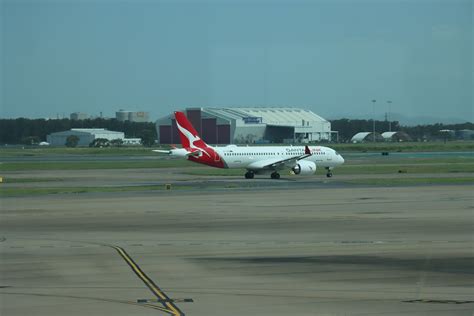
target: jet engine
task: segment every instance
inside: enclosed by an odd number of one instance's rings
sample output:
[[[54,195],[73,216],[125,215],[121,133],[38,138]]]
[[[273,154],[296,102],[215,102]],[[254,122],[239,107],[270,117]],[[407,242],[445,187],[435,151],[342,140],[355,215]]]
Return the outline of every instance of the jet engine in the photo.
[[[300,160],[295,167],[292,168],[292,172],[293,171],[295,175],[313,175],[316,171],[316,165],[314,162],[305,160]]]

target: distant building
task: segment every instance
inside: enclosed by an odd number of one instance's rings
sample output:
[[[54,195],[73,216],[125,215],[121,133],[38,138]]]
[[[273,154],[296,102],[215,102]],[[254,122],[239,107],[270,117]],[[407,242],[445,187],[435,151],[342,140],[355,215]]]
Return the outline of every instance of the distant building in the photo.
[[[141,138],[124,138],[123,141],[123,145],[141,145]]]
[[[185,113],[205,142],[212,144],[257,143],[304,143],[324,141],[330,141],[332,136],[335,132],[331,131],[331,123],[309,110],[299,108],[283,107],[232,107],[228,108],[186,108]],[[173,113],[156,121],[156,127],[159,144],[179,144],[180,140]]]
[[[116,119],[119,121],[128,121],[129,119],[129,117],[130,111],[127,111],[121,110],[116,112]]]
[[[455,133],[455,135],[457,139],[466,140],[473,140],[474,138],[474,130],[466,129],[462,129],[464,130],[457,130]]]
[[[73,120],[84,120],[89,118],[89,115],[86,113],[79,112],[75,112],[70,114],[70,119]]]
[[[360,132],[356,134],[351,138],[351,142],[353,143],[370,142],[374,140],[374,134],[371,132]],[[376,132],[375,135],[375,141],[384,141],[384,139],[381,135],[381,134]]]
[[[91,143],[96,139],[101,138],[109,140],[119,139],[124,140],[125,138],[123,132],[110,131],[105,129],[101,129],[95,128],[96,129],[79,128],[75,128],[68,131],[58,132],[47,135],[47,142],[52,146],[64,146],[68,137],[74,135],[78,137],[79,141],[78,146],[87,146]]]
[[[149,122],[149,114],[148,112],[138,111],[139,112],[131,111],[120,110],[116,112],[116,119],[119,121],[143,122]]]
[[[385,132],[381,134],[385,141],[401,142],[404,141],[411,141],[411,138],[407,133],[399,131],[394,131],[396,132]]]

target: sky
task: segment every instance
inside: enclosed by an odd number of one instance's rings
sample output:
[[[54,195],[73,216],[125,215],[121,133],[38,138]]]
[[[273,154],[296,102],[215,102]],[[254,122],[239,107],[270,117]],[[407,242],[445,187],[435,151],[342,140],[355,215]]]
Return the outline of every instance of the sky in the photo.
[[[384,118],[390,100],[392,117],[404,120],[473,121],[473,0],[327,0],[323,1],[273,0],[168,1],[70,0],[0,0],[1,38],[0,117],[5,118],[25,117],[40,118],[63,116],[78,111],[94,115],[114,116],[118,109],[148,111],[152,120],[187,107],[268,106],[293,106],[309,109],[326,118]]]

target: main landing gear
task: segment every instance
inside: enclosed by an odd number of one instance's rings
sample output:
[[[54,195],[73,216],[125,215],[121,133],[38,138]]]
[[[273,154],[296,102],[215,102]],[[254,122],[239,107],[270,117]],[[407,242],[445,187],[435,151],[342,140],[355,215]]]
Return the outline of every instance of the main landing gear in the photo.
[[[280,174],[276,172],[274,172],[271,174],[271,178],[274,179],[280,179]]]
[[[253,171],[247,171],[245,174],[245,178],[248,179],[253,179],[255,174]],[[280,179],[280,175],[279,173],[275,171],[276,172],[271,173],[271,178],[274,179]]]
[[[329,178],[331,178],[333,176],[332,172],[332,168],[328,167],[326,167],[327,172],[326,176]]]

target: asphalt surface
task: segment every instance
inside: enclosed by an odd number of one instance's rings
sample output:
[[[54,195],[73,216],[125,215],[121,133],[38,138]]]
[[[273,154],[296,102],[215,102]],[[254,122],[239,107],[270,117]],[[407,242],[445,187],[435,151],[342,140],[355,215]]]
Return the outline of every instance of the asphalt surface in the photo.
[[[210,170],[209,167],[194,167],[185,169],[181,168],[159,168],[149,169],[145,168],[131,169],[79,170],[55,170],[10,171],[2,173],[6,183],[1,184],[5,188],[28,188],[51,187],[115,187],[144,186],[148,185],[157,186],[168,184],[179,186],[185,186],[190,189],[199,190],[214,188],[226,188],[230,186],[236,189],[251,188],[268,188],[293,189],[347,187],[347,183],[353,180],[376,179],[380,180],[389,179],[438,178],[452,178],[453,173],[425,173],[421,174],[411,173],[371,174],[343,175],[338,174],[338,169],[334,169],[334,177],[329,179],[322,174],[309,177],[298,177],[285,172],[281,172],[281,179],[277,180],[270,179],[270,175],[256,175],[254,179],[250,180],[244,178],[243,171],[241,176],[224,176],[192,175],[185,173],[196,170]],[[472,178],[473,174],[469,172],[454,173],[455,178]],[[21,181],[8,183],[9,178]],[[27,182],[21,182],[23,178]]]
[[[106,170],[70,173],[70,178],[61,183],[97,183],[105,185],[124,185],[128,180],[134,183],[189,181],[196,189],[146,192],[66,194],[1,199],[0,217],[0,315],[329,315],[472,315],[474,311],[474,226],[473,185],[440,185],[378,188],[346,185],[322,178],[283,181],[275,187],[270,180],[263,179],[250,189],[240,188],[244,180],[232,178],[215,179],[182,175],[173,170],[133,173]],[[208,181],[234,185],[224,190],[208,187]],[[60,171],[48,171],[47,177],[68,178]],[[190,298],[195,302],[181,302]],[[143,298],[151,301],[138,303]]]

